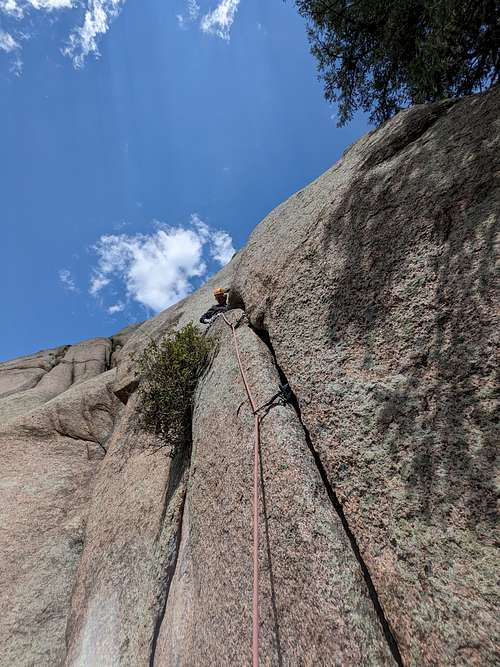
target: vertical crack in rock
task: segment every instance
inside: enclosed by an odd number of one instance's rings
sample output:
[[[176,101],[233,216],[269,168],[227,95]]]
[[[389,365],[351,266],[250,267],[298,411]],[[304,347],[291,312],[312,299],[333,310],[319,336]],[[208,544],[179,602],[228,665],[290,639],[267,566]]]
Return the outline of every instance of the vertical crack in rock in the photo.
[[[165,614],[171,585],[177,566],[179,551],[182,534],[182,530],[187,491],[183,494],[182,504],[180,510],[180,514],[178,528],[175,534],[175,551],[173,560],[167,567],[163,581],[164,589],[162,595],[160,610],[157,617],[153,633],[150,658],[149,663],[149,667],[154,667],[158,640]]]
[[[183,481],[186,471],[189,470],[191,461],[192,441],[190,440],[188,444],[187,450],[182,456],[171,477],[165,493],[165,501],[159,525],[158,541],[160,541],[162,530],[169,505],[177,490],[180,484],[186,484],[185,488],[183,492],[179,514],[179,519],[177,529],[173,538],[175,544],[171,561],[167,564],[164,575],[161,579],[160,583],[161,587],[159,605],[159,611],[154,627],[150,654],[149,667],[154,667],[158,640],[161,628],[165,615],[171,585],[177,567],[180,545],[182,537],[182,531],[187,492],[187,480]]]
[[[110,345],[110,347],[106,350],[105,357],[105,370],[107,371],[111,370],[112,366],[112,359],[114,351],[116,346],[114,341],[112,337],[108,337],[108,341]]]
[[[397,642],[386,617],[376,589],[368,568],[364,560],[355,536],[350,528],[342,506],[330,482],[320,457],[314,446],[308,429],[303,421],[299,403],[296,396],[293,392],[291,402],[304,432],[304,436],[332,505],[342,524],[345,533],[349,541],[354,555],[361,569],[370,597],[379,620],[386,640],[393,657],[399,667],[405,667],[402,658]],[[269,334],[266,330],[251,327],[256,334],[266,345],[270,351],[279,374],[282,383],[289,383],[277,360],[276,355]]]

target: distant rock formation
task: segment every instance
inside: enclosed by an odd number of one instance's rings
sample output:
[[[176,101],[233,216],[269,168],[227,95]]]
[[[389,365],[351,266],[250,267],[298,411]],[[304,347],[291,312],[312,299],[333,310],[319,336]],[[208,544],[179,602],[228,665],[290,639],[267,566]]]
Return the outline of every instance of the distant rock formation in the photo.
[[[484,94],[404,111],[353,145],[332,169],[270,213],[227,267],[193,295],[141,325],[117,334],[0,364],[0,606],[0,666],[133,667],[202,666],[251,664],[251,495],[253,418],[245,398],[228,326],[219,318],[208,330],[217,350],[198,386],[193,413],[193,448],[175,459],[154,450],[155,437],[141,430],[134,356],[151,340],[197,319],[210,303],[214,285],[228,287],[245,366],[259,402],[264,402],[287,379],[295,395],[291,404],[274,406],[262,419],[261,560],[261,653],[262,665],[496,665],[499,647],[496,530],[497,363],[498,315],[494,279],[500,200],[500,87]]]

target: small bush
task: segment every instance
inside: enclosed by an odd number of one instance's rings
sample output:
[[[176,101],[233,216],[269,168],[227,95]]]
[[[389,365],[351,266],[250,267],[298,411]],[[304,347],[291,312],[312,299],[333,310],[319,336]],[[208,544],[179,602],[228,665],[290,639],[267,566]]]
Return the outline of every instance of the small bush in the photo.
[[[200,333],[190,322],[183,329],[170,334],[159,341],[151,341],[137,360],[142,379],[139,391],[142,404],[142,421],[145,428],[161,436],[165,446],[170,446],[170,453],[172,457],[191,441],[191,418],[193,394],[199,377],[205,366],[213,343]]]

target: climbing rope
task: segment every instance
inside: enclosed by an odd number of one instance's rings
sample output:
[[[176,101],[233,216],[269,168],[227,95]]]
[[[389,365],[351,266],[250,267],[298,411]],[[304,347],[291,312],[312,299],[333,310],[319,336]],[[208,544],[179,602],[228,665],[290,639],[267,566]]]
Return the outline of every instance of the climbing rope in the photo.
[[[260,461],[259,460],[260,436],[260,420],[257,408],[248,383],[241,359],[235,327],[232,323],[228,321],[224,314],[222,314],[224,321],[232,330],[234,345],[241,375],[250,405],[255,418],[254,435],[254,471],[253,504],[253,622],[252,647],[253,667],[258,667],[259,661],[259,565],[258,561],[259,545],[259,517],[258,496],[259,474]]]

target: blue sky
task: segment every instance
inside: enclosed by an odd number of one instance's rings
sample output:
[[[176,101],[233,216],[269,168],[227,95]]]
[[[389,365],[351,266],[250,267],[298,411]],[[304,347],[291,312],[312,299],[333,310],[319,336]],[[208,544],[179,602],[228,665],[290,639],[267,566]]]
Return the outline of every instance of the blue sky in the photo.
[[[0,225],[0,296],[3,315],[0,360],[99,335],[109,335],[131,322],[145,319],[195,288],[226,261],[233,250],[243,246],[253,228],[270,210],[332,165],[345,148],[368,129],[366,118],[358,115],[347,128],[336,128],[335,108],[325,102],[307,42],[305,27],[291,0],[89,0],[0,0]]]

